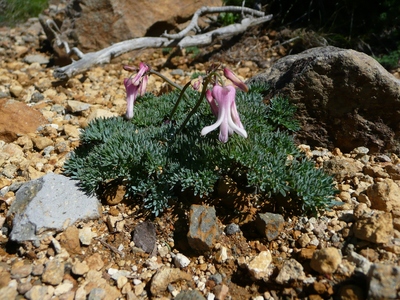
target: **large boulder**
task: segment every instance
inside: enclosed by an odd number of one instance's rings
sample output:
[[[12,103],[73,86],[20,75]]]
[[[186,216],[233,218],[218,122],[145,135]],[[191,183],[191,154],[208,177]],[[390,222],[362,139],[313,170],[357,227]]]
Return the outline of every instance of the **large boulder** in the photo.
[[[203,6],[222,6],[222,0],[184,0],[180,1],[172,0],[137,0],[133,1],[121,0],[74,0],[69,2],[65,9],[61,27],[61,31],[71,44],[78,47],[82,52],[96,51],[121,41],[137,37],[150,36],[159,36],[166,31],[176,29],[185,22],[190,19],[195,11]]]
[[[390,74],[373,58],[363,53],[348,49],[343,49],[329,46],[310,49],[299,54],[287,56],[279,60],[268,70],[252,78],[250,82],[259,81],[268,82],[271,88],[267,99],[279,94],[289,97],[298,108],[297,117],[301,121],[302,128],[296,137],[299,142],[314,146],[337,147],[344,151],[349,151],[359,146],[366,146],[373,152],[382,152],[387,151],[399,153],[400,149],[399,139],[400,135],[400,81]]]

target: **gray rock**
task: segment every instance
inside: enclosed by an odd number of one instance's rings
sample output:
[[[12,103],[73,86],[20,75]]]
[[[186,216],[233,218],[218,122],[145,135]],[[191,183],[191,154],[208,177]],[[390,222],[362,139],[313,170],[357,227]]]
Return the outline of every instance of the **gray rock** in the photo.
[[[373,152],[400,152],[398,128],[398,121],[400,117],[400,81],[388,72],[374,59],[363,53],[348,49],[342,49],[330,46],[309,49],[299,54],[286,56],[277,61],[271,68],[249,80],[249,82],[260,81],[268,83],[271,89],[268,99],[279,94],[287,97],[298,107],[297,116],[303,129],[295,135],[300,143],[312,146],[320,146],[330,149],[338,146],[343,152],[348,152],[360,146],[365,146]]]
[[[175,69],[171,71],[170,73],[171,75],[175,75],[184,76],[185,75],[183,70],[181,69]]]
[[[400,267],[391,265],[379,264],[373,264],[370,269],[368,274],[368,278],[370,282],[369,286],[368,299],[374,300],[377,299],[400,299]]]
[[[367,274],[368,274],[372,264],[371,263],[368,259],[352,250],[355,248],[353,247],[355,246],[351,247],[349,246],[347,250],[346,249],[347,259],[351,262],[353,262],[356,266],[356,270],[366,275]]]
[[[43,151],[43,156],[47,158],[50,157],[51,152],[54,151],[55,147],[53,146],[48,146],[44,148]]]
[[[0,91],[0,98],[6,98],[10,97],[10,95],[8,91]]]
[[[173,299],[178,300],[204,300],[206,299],[199,291],[195,290],[186,290],[182,291]]]
[[[10,187],[10,191],[16,192],[24,183],[22,182],[15,182],[13,183],[12,183]]]
[[[376,156],[374,160],[377,162],[391,162],[391,158],[388,156],[384,154],[380,154]]]
[[[190,247],[196,250],[203,251],[207,251],[211,249],[216,241],[220,234],[216,216],[216,212],[214,207],[209,207],[198,205],[192,205],[190,208],[189,224],[188,241]]]
[[[361,146],[359,147],[358,147],[352,150],[350,153],[360,155],[365,155],[369,153],[369,149],[367,147]]]
[[[65,114],[65,107],[63,105],[57,104],[55,104],[51,106],[51,111],[54,111],[60,114]]]
[[[266,237],[268,241],[271,241],[277,238],[282,231],[285,223],[283,216],[278,214],[268,213],[262,213],[264,214],[259,213],[257,216],[256,221],[256,227],[257,229],[262,235]]]
[[[67,103],[67,108],[70,112],[74,113],[78,113],[89,109],[91,106],[90,104],[83,102],[75,100],[68,100]]]
[[[209,278],[209,279],[214,281],[217,284],[215,285],[221,284],[223,279],[221,274],[219,273],[218,273],[211,275]]]
[[[74,223],[79,220],[96,219],[101,216],[101,207],[100,203],[96,198],[87,196],[80,190],[76,181],[64,176],[50,173],[38,179],[25,183],[16,193],[16,199],[12,204],[8,213],[7,217],[12,219],[13,228],[10,235],[10,239],[18,242],[39,240],[41,234],[47,230],[51,230],[62,231],[65,227]]]
[[[226,234],[228,235],[232,235],[237,233],[240,232],[240,229],[239,225],[238,225],[234,223],[230,223],[232,224],[227,225],[225,229]]]
[[[100,288],[93,288],[90,292],[88,298],[88,300],[100,300],[104,299],[107,295],[106,291],[104,289]]]
[[[286,284],[292,281],[299,280],[304,280],[306,277],[305,273],[301,264],[294,259],[290,259],[286,261],[285,261],[278,275],[275,280],[278,284]]]
[[[38,102],[44,99],[44,95],[38,92],[34,92],[31,97],[31,102],[37,103]]]
[[[29,55],[25,56],[24,61],[29,64],[36,63],[43,64],[47,64],[49,63],[49,59],[46,57],[40,54],[31,54],[33,55]]]
[[[145,221],[145,222],[138,224],[134,229],[132,234],[133,238],[133,243],[134,241],[136,247],[140,248],[146,252],[147,253],[151,253],[155,254],[156,248],[156,232],[155,227],[153,223],[148,221]]]

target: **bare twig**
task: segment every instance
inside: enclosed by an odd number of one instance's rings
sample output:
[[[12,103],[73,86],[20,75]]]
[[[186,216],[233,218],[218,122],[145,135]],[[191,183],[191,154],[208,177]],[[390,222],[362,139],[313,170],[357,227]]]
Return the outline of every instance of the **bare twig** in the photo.
[[[80,59],[66,66],[54,70],[53,76],[58,79],[63,80],[67,80],[73,76],[85,72],[93,66],[108,63],[113,58],[134,50],[148,48],[155,48],[177,46],[181,47],[200,46],[209,45],[215,38],[227,38],[245,31],[252,26],[266,22],[272,19],[272,15],[264,16],[263,12],[244,7],[227,6],[225,7],[203,7],[196,11],[189,25],[183,30],[177,34],[165,34],[161,37],[142,37],[120,42],[96,52],[83,53],[76,47],[70,49],[67,43],[62,40],[60,31],[53,20],[40,21],[47,35],[56,42],[57,46],[62,47],[66,50],[68,57],[75,53]],[[197,24],[199,16],[208,13],[218,13],[220,12],[241,12],[248,15],[257,16],[255,17],[246,17],[239,23],[230,25],[210,31],[205,33],[192,36],[184,36],[192,30],[198,30],[199,26]]]
[[[97,240],[104,246],[106,247],[115,253],[120,255],[122,259],[123,257],[124,259],[125,253],[121,251],[120,251],[115,247],[107,243],[103,240],[100,238],[94,238]]]
[[[294,37],[281,43],[279,43],[276,45],[269,48],[264,51],[266,52],[271,51],[281,46],[292,42],[300,38],[300,36],[295,36],[297,37]]]

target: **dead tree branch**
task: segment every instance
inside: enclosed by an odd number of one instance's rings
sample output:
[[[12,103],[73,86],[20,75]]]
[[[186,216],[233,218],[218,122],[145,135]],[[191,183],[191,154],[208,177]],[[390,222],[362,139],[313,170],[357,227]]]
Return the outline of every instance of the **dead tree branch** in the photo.
[[[53,76],[60,80],[67,80],[73,76],[85,72],[93,66],[111,62],[112,58],[137,49],[167,47],[177,46],[182,48],[193,46],[202,46],[210,44],[216,38],[224,39],[241,33],[246,31],[249,27],[266,22],[272,19],[272,15],[264,16],[263,12],[244,7],[227,6],[225,7],[203,7],[196,11],[190,23],[187,27],[177,34],[169,34],[165,33],[160,37],[142,37],[120,42],[96,52],[82,53],[78,48],[74,47],[70,49],[69,45],[61,38],[61,34],[58,28],[51,19],[41,23],[47,35],[52,41],[56,41],[56,44],[64,48],[68,56],[75,54],[80,58],[66,66],[54,70]],[[242,12],[242,15],[248,14],[240,23],[233,24],[201,34],[186,36],[191,31],[199,32],[198,18],[203,15],[209,13],[218,13],[220,12]]]
[[[203,7],[199,9],[195,12],[189,25],[184,29],[180,32],[176,34],[169,34],[165,33],[161,36],[173,39],[180,39],[187,35],[192,29],[196,33],[199,31],[198,22],[199,17],[205,14],[219,13],[224,12],[238,12],[247,13],[253,15],[257,17],[263,17],[264,13],[256,10],[245,7],[231,6],[226,6],[224,7]],[[272,14],[271,17],[272,19]]]

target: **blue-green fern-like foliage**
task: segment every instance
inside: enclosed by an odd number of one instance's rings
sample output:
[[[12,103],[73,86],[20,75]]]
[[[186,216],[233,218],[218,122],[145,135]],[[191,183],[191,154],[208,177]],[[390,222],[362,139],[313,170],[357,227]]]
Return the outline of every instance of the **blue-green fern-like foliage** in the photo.
[[[81,144],[71,155],[64,165],[64,174],[80,181],[82,187],[88,194],[96,194],[103,185],[114,180],[125,183],[127,198],[142,197],[145,208],[151,210],[157,217],[168,205],[168,200],[176,195],[177,190],[191,190],[197,196],[212,195],[215,184],[221,176],[240,174],[246,178],[244,185],[256,187],[258,191],[266,197],[272,197],[278,194],[287,199],[299,199],[303,212],[310,213],[332,206],[335,192],[333,179],[315,166],[296,146],[291,135],[292,131],[298,129],[298,125],[293,116],[296,108],[286,99],[281,97],[275,98],[267,105],[263,102],[262,92],[268,88],[260,84],[254,84],[248,93],[238,91],[236,102],[241,119],[248,134],[248,139],[233,134],[225,144],[219,143],[217,130],[203,137],[200,133],[202,128],[216,122],[205,100],[182,131],[178,133],[180,125],[198,100],[199,93],[190,89],[186,90],[188,95],[180,104],[172,120],[168,116],[179,94],[174,92],[157,97],[149,93],[139,98],[135,106],[135,116],[129,121],[119,117],[92,120],[80,136]]]

